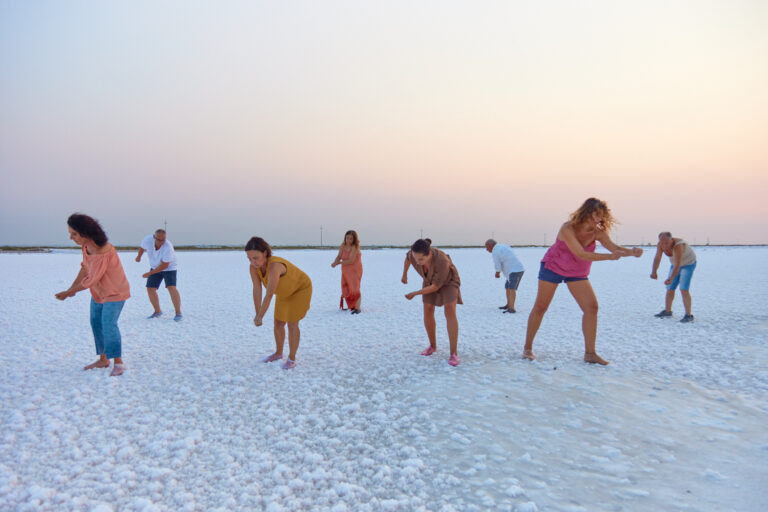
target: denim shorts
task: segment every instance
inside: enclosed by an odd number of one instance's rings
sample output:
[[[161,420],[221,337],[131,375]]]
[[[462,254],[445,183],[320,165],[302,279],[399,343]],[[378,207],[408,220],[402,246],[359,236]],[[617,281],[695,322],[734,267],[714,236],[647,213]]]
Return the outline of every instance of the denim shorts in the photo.
[[[692,264],[680,267],[679,272],[667,287],[668,290],[676,290],[679,283],[680,290],[689,290],[693,273],[696,267],[696,262],[692,263]],[[674,267],[670,266],[670,274]]]
[[[505,284],[505,289],[517,290],[521,279],[523,275],[524,271],[514,272],[510,273],[508,278]]]
[[[150,275],[147,279],[146,288],[153,288],[158,289],[163,280],[165,281],[166,288],[170,286],[176,286],[177,276],[177,270],[171,271],[164,271],[154,274]]]
[[[557,284],[565,282],[566,283],[570,282],[577,281],[587,280],[589,278],[583,277],[569,277],[563,276],[551,270],[545,268],[545,262],[541,262],[539,274],[538,279],[552,283]]]

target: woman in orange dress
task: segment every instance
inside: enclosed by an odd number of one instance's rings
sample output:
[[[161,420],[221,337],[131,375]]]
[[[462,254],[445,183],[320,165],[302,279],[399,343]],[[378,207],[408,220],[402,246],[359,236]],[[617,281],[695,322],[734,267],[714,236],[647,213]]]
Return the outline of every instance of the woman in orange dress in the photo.
[[[125,302],[130,296],[130,288],[116,249],[109,243],[106,235],[98,221],[89,216],[77,213],[70,216],[67,221],[70,237],[75,243],[81,246],[83,259],[79,273],[70,287],[66,290],[55,294],[56,298],[62,301],[85,289],[90,289],[92,297],[90,307],[90,321],[94,337],[96,352],[99,357],[97,361],[84,367],[84,370],[99,368],[109,368],[110,364],[109,359],[114,359],[114,364],[110,376],[119,376],[124,372],[125,366],[121,357],[121,336],[117,323]]]
[[[348,308],[351,310],[351,314],[359,314],[361,302],[361,281],[363,270],[358,236],[355,230],[350,230],[345,233],[344,243],[340,246],[338,254],[331,266],[332,268],[338,265],[342,265],[341,285],[342,295],[340,306],[343,309],[344,300],[346,300]]]
[[[290,369],[296,367],[296,354],[300,339],[299,321],[305,317],[310,307],[312,292],[312,284],[310,278],[293,264],[282,258],[273,255],[270,245],[261,237],[252,237],[244,247],[250,263],[250,274],[253,284],[253,297],[256,314],[253,324],[260,327],[274,295],[276,299],[274,314],[274,332],[276,351],[262,360],[267,363],[282,359],[285,336],[285,328],[287,323],[289,342],[289,357],[281,368]],[[262,285],[266,289],[262,300]]]

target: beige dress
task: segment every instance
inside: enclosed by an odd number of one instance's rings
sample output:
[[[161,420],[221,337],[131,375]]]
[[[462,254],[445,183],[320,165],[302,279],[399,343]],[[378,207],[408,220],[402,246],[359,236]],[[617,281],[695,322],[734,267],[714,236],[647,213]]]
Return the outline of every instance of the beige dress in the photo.
[[[439,287],[438,291],[428,294],[421,295],[424,303],[440,306],[456,301],[459,304],[463,304],[460,291],[460,279],[459,274],[456,268],[453,264],[449,255],[437,248],[430,248],[432,259],[430,266],[426,274],[423,267],[417,263],[411,251],[409,251],[407,256],[411,264],[423,279],[423,284],[422,288],[432,285]]]

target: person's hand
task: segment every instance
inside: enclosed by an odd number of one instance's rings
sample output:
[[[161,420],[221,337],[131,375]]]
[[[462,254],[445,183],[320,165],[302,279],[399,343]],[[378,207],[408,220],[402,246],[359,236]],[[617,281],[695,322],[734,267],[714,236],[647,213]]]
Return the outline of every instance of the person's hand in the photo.
[[[406,293],[405,298],[408,300],[412,300],[416,295],[415,291],[407,294]]]
[[[331,265],[332,268],[336,268],[334,267],[337,266],[338,263],[335,260]]]
[[[401,282],[404,284],[408,284],[407,274],[403,274],[402,279],[401,277]]]
[[[143,278],[148,278],[151,274],[152,273],[148,272],[142,275]]]
[[[669,278],[664,281],[665,286],[666,285],[667,285],[671,284],[672,280],[672,278]]]
[[[135,260],[136,262],[140,262],[141,260],[141,256],[137,256]]]
[[[654,272],[650,274],[650,278],[656,280],[657,278],[657,274],[658,273]]]
[[[256,315],[254,318],[254,325],[258,327],[263,325],[262,318],[258,315]]]
[[[496,272],[495,274],[495,278],[500,278],[500,272]]]
[[[69,297],[73,297],[76,293],[69,290],[67,290],[54,294],[57,299],[62,301]]]
[[[639,258],[640,257],[641,257],[643,253],[643,249],[641,248],[635,247],[633,248],[632,249],[632,255]]]

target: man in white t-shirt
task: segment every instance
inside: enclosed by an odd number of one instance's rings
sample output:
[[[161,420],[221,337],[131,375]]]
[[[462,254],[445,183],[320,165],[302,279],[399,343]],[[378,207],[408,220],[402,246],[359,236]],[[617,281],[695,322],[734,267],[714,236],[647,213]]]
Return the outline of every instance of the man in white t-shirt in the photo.
[[[180,321],[182,317],[179,292],[176,287],[177,273],[177,263],[174,248],[170,241],[166,240],[166,231],[159,228],[154,234],[146,236],[142,241],[136,259],[139,263],[144,252],[147,252],[151,270],[141,276],[148,279],[146,286],[150,302],[155,310],[148,318],[156,318],[162,315],[157,291],[160,285],[164,280],[175,309],[174,321]]]
[[[507,303],[499,308],[504,313],[516,313],[515,307],[516,293],[518,287],[524,271],[523,265],[515,255],[513,251],[509,245],[499,244],[493,239],[490,239],[485,242],[485,249],[492,254],[495,270],[495,277],[498,278],[503,274],[506,280],[505,285]]]

